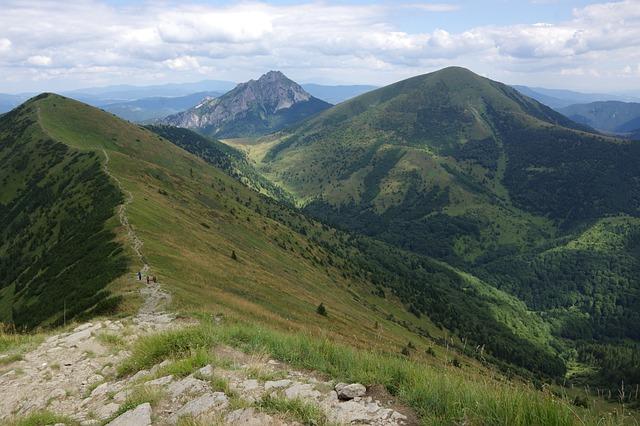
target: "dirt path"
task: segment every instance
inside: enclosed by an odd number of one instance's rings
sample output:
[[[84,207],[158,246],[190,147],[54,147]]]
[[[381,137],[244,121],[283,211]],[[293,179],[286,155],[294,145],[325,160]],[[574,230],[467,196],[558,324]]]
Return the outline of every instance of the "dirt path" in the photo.
[[[167,307],[171,299],[170,295],[160,287],[159,283],[155,283],[152,281],[140,290],[143,298],[143,302],[134,321],[139,322],[147,322],[151,323],[156,322],[166,323],[170,322],[174,317],[170,314],[165,312],[160,308]],[[143,242],[138,236],[130,222],[126,213],[127,206],[133,202],[134,198],[132,193],[124,188],[119,179],[111,173],[108,167],[110,158],[106,150],[102,149],[105,157],[104,171],[116,184],[122,193],[126,195],[126,199],[118,208],[118,213],[119,219],[122,225],[126,230],[131,247],[135,254],[139,259],[142,265],[140,272],[143,278],[141,282],[145,282],[145,277],[150,275],[151,269],[142,252]]]

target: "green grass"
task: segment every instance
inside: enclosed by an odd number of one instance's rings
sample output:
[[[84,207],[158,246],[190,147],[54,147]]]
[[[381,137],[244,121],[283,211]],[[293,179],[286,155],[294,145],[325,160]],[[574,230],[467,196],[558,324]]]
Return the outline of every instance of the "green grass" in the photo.
[[[307,426],[324,426],[329,424],[323,411],[315,404],[298,399],[290,399],[279,397],[266,396],[256,403],[257,408],[270,414],[278,414],[297,421]]]
[[[177,358],[183,358],[193,352],[200,354],[202,350],[210,347],[212,342],[210,335],[203,333],[202,327],[189,327],[178,331],[173,331],[146,336],[138,340],[134,346],[134,354],[118,366],[118,375],[122,376],[148,368],[166,359]],[[178,372],[184,364],[180,363],[176,369]],[[192,364],[189,360],[188,365]]]
[[[115,333],[107,332],[102,332],[96,335],[96,339],[100,342],[109,347],[117,349],[121,349],[125,347],[126,343],[122,336]]]
[[[465,372],[455,368],[434,368],[415,361],[371,351],[362,351],[338,344],[328,339],[320,339],[304,334],[292,334],[273,331],[245,324],[234,324],[218,326],[204,324],[188,329],[170,331],[141,338],[132,349],[132,355],[123,365],[123,371],[133,371],[151,366],[163,359],[180,356],[194,350],[211,348],[219,344],[228,344],[252,353],[265,353],[294,366],[326,373],[334,379],[342,381],[384,385],[388,391],[415,410],[425,424],[448,424],[466,421],[472,424],[501,425],[558,425],[595,424],[600,421],[606,424],[622,424],[622,418],[611,416],[601,418],[594,412],[575,407],[549,393],[539,391],[529,386],[495,380],[488,377],[471,377]]]
[[[124,403],[120,406],[118,410],[110,419],[114,419],[126,412],[135,408],[141,404],[148,403],[153,407],[163,398],[164,394],[162,390],[160,389],[144,386],[136,386],[126,399]]]
[[[80,423],[66,416],[62,416],[45,410],[46,411],[40,411],[34,412],[24,417],[21,417],[9,420],[2,425],[9,426],[38,426],[53,425],[61,422],[67,426],[75,426],[80,424]]]
[[[172,375],[176,377],[185,377],[199,369],[209,364],[216,364],[216,359],[204,348],[199,348],[191,350],[185,357],[173,361],[169,364],[159,370],[156,376],[160,377],[168,375]]]
[[[7,355],[0,358],[0,366],[8,364],[22,359],[23,354],[33,349],[43,341],[45,337],[45,335],[41,333],[19,333],[4,331],[0,326],[0,355]]]

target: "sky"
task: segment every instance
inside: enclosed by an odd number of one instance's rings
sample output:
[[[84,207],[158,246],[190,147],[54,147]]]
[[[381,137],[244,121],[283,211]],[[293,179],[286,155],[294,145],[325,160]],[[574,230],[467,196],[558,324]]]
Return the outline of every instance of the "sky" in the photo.
[[[383,85],[452,65],[464,66],[479,74],[505,83],[593,92],[640,93],[640,0],[626,0],[607,2],[576,0],[453,0],[433,1],[401,0],[393,1],[329,0],[320,1],[88,0],[0,0],[0,92],[9,93],[70,90],[85,87],[124,84],[144,85],[205,80],[245,81],[271,70],[280,70],[299,83]]]

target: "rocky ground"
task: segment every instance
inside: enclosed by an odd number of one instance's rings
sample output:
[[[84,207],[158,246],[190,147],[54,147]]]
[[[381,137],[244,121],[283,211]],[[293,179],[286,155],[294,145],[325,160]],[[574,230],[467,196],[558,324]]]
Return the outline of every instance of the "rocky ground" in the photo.
[[[27,415],[32,412],[45,410],[68,416],[84,425],[105,424],[121,426],[125,425],[176,424],[287,425],[307,423],[358,424],[395,425],[411,423],[405,415],[393,408],[393,399],[378,389],[368,389],[359,384],[343,384],[324,379],[312,372],[303,372],[264,356],[251,356],[226,346],[212,348],[214,362],[190,372],[180,369],[179,374],[170,374],[180,361],[166,360],[148,370],[142,370],[123,378],[117,378],[117,367],[129,354],[128,348],[140,336],[174,327],[189,327],[188,323],[160,311],[151,311],[143,308],[138,316],[124,320],[105,320],[82,324],[71,331],[51,336],[21,360],[7,366],[0,376],[0,421]],[[162,296],[158,289],[145,288],[146,297]]]

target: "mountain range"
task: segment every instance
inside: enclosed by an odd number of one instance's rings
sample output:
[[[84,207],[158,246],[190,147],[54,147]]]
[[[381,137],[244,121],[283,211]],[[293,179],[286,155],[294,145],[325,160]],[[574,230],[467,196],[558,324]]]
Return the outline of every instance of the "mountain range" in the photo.
[[[204,81],[189,83],[174,83],[144,86],[124,85],[118,85],[99,87],[94,87],[65,91],[61,92],[66,96],[99,107],[110,104],[120,102],[133,101],[145,98],[168,97],[181,97],[203,92],[214,92],[223,93],[233,88],[236,84],[228,81],[212,80],[206,80]]]
[[[136,100],[109,104],[102,106],[103,109],[129,121],[142,123],[154,121],[176,113],[181,112],[194,106],[206,99],[210,99],[220,96],[222,92],[199,92],[188,95],[175,97],[158,97],[144,98]]]
[[[334,105],[352,98],[377,88],[377,86],[365,85],[324,85],[310,83],[306,84],[301,84],[301,87],[310,94],[315,97],[323,100]]]
[[[475,382],[490,380],[498,406],[524,381],[534,384],[527,392],[550,386],[549,414],[564,404],[588,405],[560,385],[565,380],[578,387],[614,390],[640,385],[640,281],[640,143],[599,133],[590,123],[577,122],[513,88],[459,67],[450,67],[369,91],[335,105],[322,101],[276,70],[145,127],[68,97],[44,92],[0,117],[0,322],[25,330],[65,325],[67,321],[131,313],[141,303],[135,276],[148,263],[172,296],[173,309],[211,325],[235,321],[241,326],[259,324],[283,333],[303,332],[307,343],[328,353],[328,369],[348,362],[343,353],[331,352],[328,340],[392,357],[415,374],[399,379],[388,369],[387,390],[425,416],[438,406],[417,380],[425,367],[441,370],[451,395]],[[478,424],[496,422],[488,413],[476,414],[478,397],[461,403]],[[247,349],[258,344],[245,334],[236,343]],[[121,102],[121,115],[137,104]],[[406,389],[392,388],[395,382],[410,383]],[[468,414],[456,415],[455,422],[464,422]],[[154,99],[153,109],[167,101]]]
[[[219,98],[205,100],[189,110],[161,119],[159,123],[166,125],[195,129],[204,134],[224,138],[233,138],[259,136],[280,130],[330,107],[328,103],[312,96],[299,85],[286,77],[281,72],[271,71],[255,80],[240,84],[235,88]]]
[[[520,85],[514,85],[513,87],[521,93],[555,109],[563,108],[575,104],[582,104],[596,102],[612,101],[627,102],[639,102],[640,98],[632,94],[616,94],[594,93],[585,93],[562,89],[552,89],[537,87],[531,87]]]
[[[612,101],[606,101],[583,104],[575,104],[557,110],[576,122],[581,123],[604,132],[622,134],[631,134],[640,132],[640,103]]]
[[[217,97],[234,88],[236,84],[231,82],[214,80],[207,80],[194,83],[177,83],[161,85],[143,86],[121,85],[79,89],[62,93],[67,96],[104,109],[114,113],[122,118],[132,121],[142,122],[160,118],[191,108],[198,104],[206,97]],[[325,85],[309,83],[300,85],[313,96],[331,103],[336,104],[377,87],[366,85]],[[23,93],[21,94],[0,94],[0,114],[9,111],[28,99],[36,95],[36,93]]]

